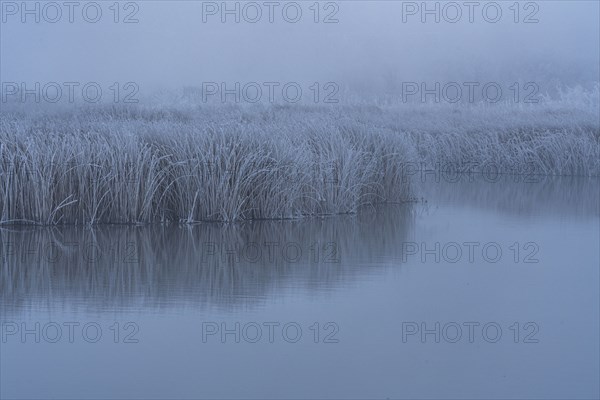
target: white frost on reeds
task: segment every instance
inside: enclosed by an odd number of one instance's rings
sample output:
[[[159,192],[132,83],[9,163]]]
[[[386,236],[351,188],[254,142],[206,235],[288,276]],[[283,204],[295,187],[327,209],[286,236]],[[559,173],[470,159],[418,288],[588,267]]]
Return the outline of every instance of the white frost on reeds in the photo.
[[[597,96],[574,104],[564,102],[529,105],[465,106],[441,105],[368,106],[201,106],[197,105],[128,107],[98,106],[51,113],[41,112],[26,113],[17,109],[3,111],[0,123],[0,223],[71,224],[224,221],[297,218],[303,216],[356,212],[361,206],[407,199],[411,192],[405,166],[414,163],[430,166],[448,164],[492,165],[501,173],[524,173],[532,170],[543,175],[600,175],[599,127]]]

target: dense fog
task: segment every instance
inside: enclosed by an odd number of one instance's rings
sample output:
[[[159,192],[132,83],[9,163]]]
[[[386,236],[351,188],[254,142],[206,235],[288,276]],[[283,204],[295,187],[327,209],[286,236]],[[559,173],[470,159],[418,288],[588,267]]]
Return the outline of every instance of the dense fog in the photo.
[[[227,82],[228,88],[249,82],[302,82],[305,88],[318,81],[322,86],[328,82],[363,93],[397,92],[402,89],[402,82],[427,82],[432,88],[435,82],[457,82],[464,88],[463,82],[500,82],[505,90],[513,83],[536,82],[540,93],[560,85],[589,87],[599,80],[599,4],[591,1],[485,2],[403,2],[398,1],[272,2],[141,1],[135,2],[20,2],[2,1],[1,74],[4,93],[15,88],[5,86],[10,82],[32,88],[34,83],[63,82],[98,82],[107,87],[117,81],[123,90],[125,82],[135,82],[141,95],[151,93],[158,89],[178,90],[185,86],[202,86],[203,82]]]

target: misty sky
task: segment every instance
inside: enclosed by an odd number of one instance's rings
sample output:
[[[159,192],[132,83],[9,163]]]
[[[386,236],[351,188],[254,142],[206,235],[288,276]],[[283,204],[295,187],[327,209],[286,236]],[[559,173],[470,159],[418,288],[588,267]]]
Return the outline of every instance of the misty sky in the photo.
[[[274,13],[275,23],[268,22],[267,7],[261,6],[264,16],[256,23],[234,22],[231,15],[226,23],[220,21],[221,14],[205,15],[207,21],[203,23],[203,1],[140,1],[134,16],[139,23],[113,23],[114,14],[109,8],[113,2],[99,2],[103,12],[101,20],[94,24],[83,21],[81,9],[74,10],[75,22],[69,23],[66,14],[57,23],[33,22],[34,16],[27,16],[28,22],[22,24],[20,11],[16,12],[3,1],[1,36],[1,81],[56,81],[137,82],[142,92],[162,88],[174,88],[209,81],[333,81],[343,84],[379,87],[390,77],[401,81],[434,80],[505,80],[542,81],[556,78],[567,84],[597,82],[599,71],[599,3],[594,1],[542,1],[534,3],[540,8],[534,15],[540,23],[513,23],[514,13],[509,8],[513,2],[499,2],[504,13],[498,23],[485,22],[481,6],[475,9],[472,24],[465,13],[457,23],[435,23],[430,15],[428,23],[420,23],[421,14],[407,15],[403,23],[403,2],[335,1],[338,23],[314,23],[313,1],[299,3],[303,13],[299,23],[288,23],[282,17],[282,1]],[[321,1],[320,21],[335,10]],[[534,9],[523,9],[526,2],[521,2],[520,21]],[[134,10],[132,6],[119,12],[119,21]],[[463,13],[469,10],[462,5]]]

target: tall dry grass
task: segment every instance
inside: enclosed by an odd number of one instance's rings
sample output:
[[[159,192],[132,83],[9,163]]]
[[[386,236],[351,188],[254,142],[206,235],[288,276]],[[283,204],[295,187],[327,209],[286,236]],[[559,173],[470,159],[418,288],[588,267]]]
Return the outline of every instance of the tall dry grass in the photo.
[[[188,114],[140,109],[109,108],[77,113],[28,117],[17,114],[4,114],[0,127],[0,218],[1,222],[55,224],[182,222],[276,218],[291,218],[307,215],[354,213],[361,205],[395,199],[408,189],[396,167],[406,161],[406,141],[390,132],[377,133],[343,120],[318,110],[284,112],[297,115],[287,120],[270,109],[249,112],[235,108],[201,110]]]
[[[0,120],[0,223],[70,224],[223,221],[296,218],[303,216],[356,212],[362,205],[405,200],[412,192],[406,166],[414,162],[427,167],[446,163],[453,164],[492,165],[500,173],[534,172],[545,175],[600,175],[600,128],[597,93],[592,97],[527,106],[513,105],[481,106],[422,105],[389,106],[361,105],[329,107],[321,106],[212,106],[187,104],[127,107],[105,106],[58,111],[5,109]]]

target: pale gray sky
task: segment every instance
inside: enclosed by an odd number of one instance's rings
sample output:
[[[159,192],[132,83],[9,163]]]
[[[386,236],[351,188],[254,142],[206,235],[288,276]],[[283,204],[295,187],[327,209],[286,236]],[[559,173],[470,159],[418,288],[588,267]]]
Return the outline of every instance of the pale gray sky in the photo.
[[[198,1],[137,1],[137,9],[123,1],[119,21],[134,11],[139,23],[113,23],[112,1],[98,2],[103,12],[100,22],[94,24],[83,21],[82,7],[74,9],[74,23],[68,23],[68,9],[62,5],[63,16],[57,23],[48,23],[40,10],[41,23],[33,23],[34,15],[26,15],[27,23],[21,23],[22,10],[14,10],[13,5],[22,3],[2,1],[2,81],[57,81],[138,82],[143,93],[155,88],[176,88],[186,85],[198,85],[204,81],[334,81],[344,84],[381,85],[387,75],[403,81],[432,80],[544,80],[557,77],[568,84],[599,79],[599,7],[597,1],[554,1],[520,2],[519,23],[514,23],[513,1],[498,1],[504,15],[498,23],[488,23],[483,17],[482,2],[473,10],[474,23],[469,23],[468,8],[458,1],[464,16],[456,23],[434,22],[431,15],[427,23],[420,23],[420,14],[409,15],[411,2],[353,1],[321,2],[319,20],[332,13],[339,23],[314,23],[314,1],[298,2],[303,13],[299,23],[287,23],[282,16],[283,1],[274,10],[275,23],[268,23],[268,7],[259,1],[264,16],[256,23],[240,22],[220,22],[220,14],[206,16],[207,22],[203,22],[202,9],[209,11],[215,3]],[[532,13],[540,22],[526,24],[521,21]],[[56,11],[48,8],[46,17],[53,18]],[[447,7],[447,17],[452,18],[456,12]],[[403,6],[408,20],[403,23]],[[247,9],[249,19],[256,13]],[[288,9],[288,15],[294,15],[294,9]],[[94,16],[93,8],[88,14]]]

